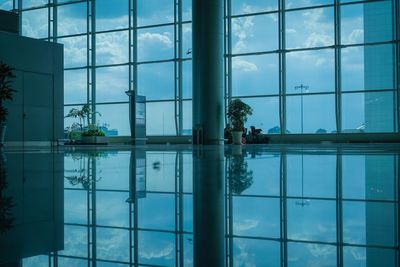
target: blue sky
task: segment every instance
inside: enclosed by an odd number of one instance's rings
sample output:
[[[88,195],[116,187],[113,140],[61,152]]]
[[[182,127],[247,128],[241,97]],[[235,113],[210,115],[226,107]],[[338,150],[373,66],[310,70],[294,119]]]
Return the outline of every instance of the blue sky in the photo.
[[[264,132],[271,128],[279,125],[279,102],[277,97],[256,98],[261,95],[277,95],[279,88],[279,58],[277,53],[259,56],[238,56],[232,58],[232,90],[234,96],[255,96],[243,100],[253,105],[254,113],[247,124],[262,128]],[[294,87],[303,84],[308,86],[307,93],[334,93],[335,86],[334,49],[328,49],[300,52],[291,52],[286,54],[286,93],[299,93]],[[296,49],[334,45],[334,28],[333,7],[286,12],[286,47]],[[232,49],[234,54],[265,51],[273,51],[278,49],[278,17],[276,13],[266,15],[232,18]],[[301,97],[287,97],[287,129],[293,133],[299,133],[302,127],[305,132],[312,133],[321,128],[331,132],[336,130],[335,113],[335,98],[332,94],[324,96],[303,96],[303,128],[299,123],[301,115]],[[147,96],[149,100],[172,100],[174,80],[173,63],[145,64],[138,66],[138,92]],[[173,26],[138,29],[138,61],[146,61],[172,59],[174,55],[174,33]],[[124,92],[128,87],[128,67],[98,68],[97,75],[97,102],[111,102],[128,101]],[[122,64],[128,62],[128,31],[98,34],[96,42],[97,64]],[[362,90],[365,88],[364,50],[362,46],[341,49],[342,75],[342,91]],[[356,44],[364,42],[364,4],[346,5],[341,8],[341,39],[343,44]],[[122,29],[128,26],[127,0],[103,1],[96,1],[97,15],[96,26],[98,30]],[[138,0],[138,26],[173,22],[173,0]],[[148,134],[175,134],[173,102],[147,104],[148,123]],[[84,33],[86,29],[86,3],[61,6],[58,11],[58,35],[64,35]],[[354,129],[368,123],[365,118],[364,94],[343,95],[342,110],[343,130]],[[86,65],[86,36],[60,38],[64,45],[65,67],[81,67]],[[85,96],[86,74],[82,71],[65,71],[65,100],[66,104],[83,103]],[[23,15],[23,35],[39,38],[47,36],[47,9],[27,11]],[[232,14],[245,14],[263,11],[276,11],[278,0],[232,0]],[[115,104],[114,108],[98,108],[105,110],[110,110],[112,114],[104,115],[100,122],[108,122],[111,128],[118,128],[122,135],[129,135],[128,118],[126,112],[127,106]],[[387,76],[370,89],[393,89],[392,74],[393,62],[387,61],[382,64],[378,58],[368,64],[380,64]],[[374,34],[373,41],[388,41],[391,37],[390,15],[378,19],[379,34]],[[333,0],[302,0],[300,1],[286,1],[286,8],[306,7],[323,4],[332,4]],[[191,63],[185,61],[183,75],[184,97],[191,97]],[[191,46],[191,23],[183,26],[183,55]],[[392,53],[390,46],[375,46],[369,53],[379,53],[381,58],[389,58]],[[390,10],[391,5],[390,1],[366,4],[372,10]],[[186,128],[191,129],[191,112],[190,101],[185,106],[184,124]],[[190,1],[184,0],[183,5],[184,19],[190,19],[191,8]],[[388,99],[387,121],[391,121],[390,114],[394,107],[388,92],[382,99]],[[28,7],[43,1],[23,1]],[[7,8],[9,1],[0,1],[0,7]],[[394,127],[386,126],[382,131],[391,131]]]

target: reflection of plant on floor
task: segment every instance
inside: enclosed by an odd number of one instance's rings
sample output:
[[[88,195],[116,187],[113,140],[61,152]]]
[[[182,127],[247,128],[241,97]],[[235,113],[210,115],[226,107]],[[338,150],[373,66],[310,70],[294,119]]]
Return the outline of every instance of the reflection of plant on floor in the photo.
[[[81,184],[84,189],[89,189],[92,184],[100,181],[103,177],[97,177],[101,172],[101,170],[97,170],[98,173],[94,174],[92,170],[93,164],[96,159],[102,157],[107,157],[107,154],[103,152],[96,152],[92,153],[74,153],[66,154],[66,156],[71,158],[74,162],[79,164],[79,168],[69,169],[65,170],[66,175],[63,176],[67,179],[71,185],[75,186]]]
[[[245,190],[250,187],[253,183],[253,172],[248,170],[248,166],[245,160],[243,155],[233,155],[228,158],[229,159],[228,168],[228,176],[229,186],[232,193],[237,194],[241,194]]]
[[[15,219],[12,214],[12,209],[15,205],[13,201],[13,198],[9,196],[6,196],[5,192],[4,192],[8,185],[7,180],[7,175],[5,165],[5,156],[1,154],[0,165],[0,234],[5,232],[13,227]]]
[[[68,137],[72,140],[78,140],[82,136],[105,136],[105,133],[99,129],[99,127],[95,124],[90,123],[92,116],[95,114],[102,115],[98,112],[93,112],[89,104],[84,104],[80,109],[76,108],[72,108],[64,118],[75,118],[79,119],[79,123],[75,122],[70,126],[66,127],[65,129],[68,134]]]

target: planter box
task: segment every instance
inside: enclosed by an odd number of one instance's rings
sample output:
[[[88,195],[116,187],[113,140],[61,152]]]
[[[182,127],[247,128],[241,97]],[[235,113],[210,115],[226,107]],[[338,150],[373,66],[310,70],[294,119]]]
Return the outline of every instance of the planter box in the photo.
[[[81,143],[86,144],[108,144],[108,138],[105,136],[82,136],[81,141]]]

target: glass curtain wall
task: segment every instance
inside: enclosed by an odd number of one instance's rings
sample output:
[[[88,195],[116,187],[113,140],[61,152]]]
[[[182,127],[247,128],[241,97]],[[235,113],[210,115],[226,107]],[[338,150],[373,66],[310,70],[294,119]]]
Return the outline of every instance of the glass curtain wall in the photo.
[[[396,80],[396,37],[396,30],[394,26],[399,16],[395,14],[398,1],[386,0],[367,1],[333,0],[227,0],[227,40],[226,44],[227,56],[227,96],[235,98],[241,98],[253,107],[254,113],[249,120],[248,125],[254,125],[269,134],[302,134],[385,132],[398,132],[397,96],[398,84]]]
[[[31,0],[0,1],[0,8],[21,12],[22,35],[56,42],[64,44],[64,104],[65,115],[72,108],[79,108],[88,102],[96,112],[91,121],[103,127],[108,136],[130,136],[129,117],[129,101],[125,91],[131,89],[147,97],[147,135],[183,135],[191,134],[192,117],[191,98],[191,0]],[[70,126],[74,121],[68,118],[64,122],[65,127]]]
[[[395,26],[399,19],[399,0],[371,0],[367,1],[337,0],[225,0],[226,27],[226,41],[225,90],[226,100],[239,97],[252,106],[254,112],[246,126],[254,125],[269,134],[378,133],[389,133],[398,132],[399,49],[398,30]],[[192,119],[191,0],[74,0],[0,0],[0,8],[21,11],[22,35],[63,43],[65,52],[65,111],[90,102],[99,114],[93,121],[107,127],[109,135],[129,135],[128,99],[124,92],[129,89],[137,89],[137,93],[147,96],[147,135],[191,135]],[[66,119],[65,126],[71,125],[71,121]]]

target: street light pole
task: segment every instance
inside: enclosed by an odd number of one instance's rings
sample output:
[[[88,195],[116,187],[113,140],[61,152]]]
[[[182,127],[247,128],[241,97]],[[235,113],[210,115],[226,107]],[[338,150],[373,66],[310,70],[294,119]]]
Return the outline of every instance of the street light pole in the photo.
[[[306,90],[308,90],[309,86],[306,86],[301,83],[299,86],[295,86],[294,88],[295,90],[299,90],[300,88],[301,92],[301,131],[302,135],[304,133],[303,128],[303,89]]]

